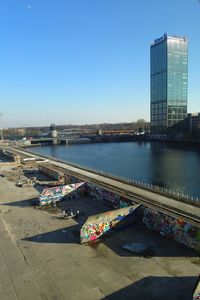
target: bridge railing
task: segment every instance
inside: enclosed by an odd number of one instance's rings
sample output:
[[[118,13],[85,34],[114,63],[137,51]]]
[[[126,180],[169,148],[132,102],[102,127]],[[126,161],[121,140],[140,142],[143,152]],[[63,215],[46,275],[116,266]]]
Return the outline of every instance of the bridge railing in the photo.
[[[70,165],[70,166],[75,167],[79,169],[84,170],[112,179],[125,183],[129,184],[133,186],[147,190],[176,200],[182,202],[193,205],[199,207],[200,207],[200,199],[199,197],[195,197],[193,196],[179,191],[173,190],[167,187],[162,187],[145,182],[140,181],[125,177],[120,175],[107,172],[100,170],[95,169],[74,163],[68,161],[55,158],[55,157],[38,154],[39,156],[41,156],[45,158],[54,160],[54,161]],[[23,150],[30,154],[36,154],[37,156],[37,153],[32,152],[27,150]]]

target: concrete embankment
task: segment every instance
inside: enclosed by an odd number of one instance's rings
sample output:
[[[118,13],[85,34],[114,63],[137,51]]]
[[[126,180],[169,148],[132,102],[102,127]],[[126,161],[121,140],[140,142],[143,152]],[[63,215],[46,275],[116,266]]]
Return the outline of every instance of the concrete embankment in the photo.
[[[88,187],[90,194],[98,199],[98,201],[106,201],[110,204],[112,204],[114,208],[121,208],[124,203],[130,202],[128,205],[134,202],[143,204],[143,220],[147,227],[159,232],[169,239],[173,239],[187,246],[195,249],[199,252],[200,248],[200,208],[188,204],[147,191],[110,178],[106,178],[99,174],[90,172],[82,168],[78,168],[71,165],[68,165],[63,162],[59,162],[51,160],[50,162],[54,167],[62,168],[70,181],[76,178],[89,182]],[[16,149],[16,152],[24,155],[27,153]],[[41,157],[28,153],[26,154],[30,156]],[[122,193],[124,197],[121,197]]]

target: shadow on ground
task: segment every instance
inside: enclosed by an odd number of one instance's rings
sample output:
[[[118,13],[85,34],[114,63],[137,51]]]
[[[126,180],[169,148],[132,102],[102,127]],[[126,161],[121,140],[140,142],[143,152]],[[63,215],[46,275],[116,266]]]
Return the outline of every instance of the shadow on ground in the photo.
[[[77,224],[75,225],[52,231],[40,234],[30,237],[24,239],[22,240],[40,243],[74,243],[79,244],[80,242],[80,230],[85,221],[88,216],[82,215],[83,216],[79,216],[76,220]],[[63,221],[67,224],[69,222],[73,219],[65,220],[61,217],[57,216],[52,216],[53,219],[59,219]],[[123,226],[122,224],[126,222],[126,221],[122,220],[120,226],[120,231],[122,230]],[[113,231],[113,235],[115,234]]]
[[[187,247],[184,245],[172,240],[167,239],[167,237],[163,237],[159,232],[155,232],[150,230],[141,222],[128,227],[121,231],[116,232],[112,235],[110,235],[103,239],[103,243],[109,248],[113,250],[114,252],[120,256],[129,257],[138,256],[131,252],[122,248],[124,244],[133,242],[138,243],[144,243],[148,245],[151,250],[149,256],[162,257],[199,257],[200,255],[197,251]],[[148,253],[147,256],[148,258]]]
[[[24,208],[23,207],[33,206],[33,202],[37,199],[35,198],[32,198],[28,199],[22,200],[11,202],[4,203],[1,205],[9,206],[13,206],[20,207]]]
[[[68,228],[64,228],[49,232],[40,234],[30,237],[24,238],[23,241],[26,241],[38,243],[63,243],[68,244],[72,243],[76,244],[79,243],[79,235],[80,227],[78,224]]]
[[[125,300],[123,299],[130,300],[192,300],[192,296],[197,278],[192,276],[180,277],[163,277],[149,276],[138,281],[133,284],[128,286],[109,295],[101,300]]]

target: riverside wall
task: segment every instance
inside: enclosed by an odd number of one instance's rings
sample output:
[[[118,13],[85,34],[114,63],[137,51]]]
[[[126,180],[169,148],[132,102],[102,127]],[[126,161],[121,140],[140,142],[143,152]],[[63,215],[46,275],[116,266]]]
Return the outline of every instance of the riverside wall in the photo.
[[[149,208],[141,205],[140,213],[140,217],[146,226],[150,229],[158,232],[167,238],[178,242],[196,250],[200,252],[200,229],[179,218],[175,218],[163,213],[158,210]],[[86,186],[86,191],[84,187],[84,194],[85,192],[92,196],[95,200],[107,205],[113,209],[117,209],[131,206],[133,202],[126,198],[122,195],[120,196],[113,193],[97,186],[94,184],[88,183]],[[8,163],[13,163],[17,165],[16,166],[20,164],[20,157],[16,154],[9,158],[13,161]],[[68,183],[78,182],[81,180],[71,176],[67,176]],[[3,151],[2,154],[6,154]]]
[[[143,207],[143,221],[146,226],[150,229],[159,232],[165,237],[170,240],[174,240],[180,243],[185,245],[190,248],[192,248],[200,252],[200,229],[188,223],[181,219],[174,218],[158,211],[148,208]]]

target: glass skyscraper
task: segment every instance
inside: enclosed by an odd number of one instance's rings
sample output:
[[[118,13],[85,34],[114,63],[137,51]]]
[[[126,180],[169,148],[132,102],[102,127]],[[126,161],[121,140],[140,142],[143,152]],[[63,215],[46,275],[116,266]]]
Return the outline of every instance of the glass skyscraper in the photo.
[[[164,34],[161,38],[157,39],[151,44],[150,53],[150,65],[151,87],[151,133],[166,134],[167,128],[186,118],[187,114],[187,101],[188,79],[188,39],[185,37],[172,36]]]

